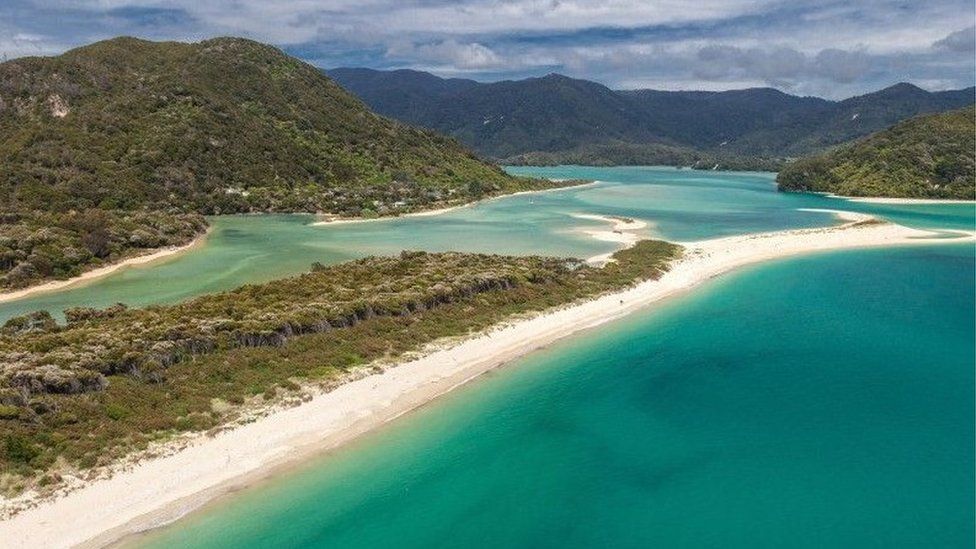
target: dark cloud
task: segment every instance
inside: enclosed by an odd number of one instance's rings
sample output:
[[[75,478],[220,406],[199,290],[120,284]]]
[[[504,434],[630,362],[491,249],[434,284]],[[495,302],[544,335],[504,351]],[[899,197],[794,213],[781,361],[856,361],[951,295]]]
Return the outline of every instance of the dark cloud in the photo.
[[[941,39],[935,42],[933,46],[938,49],[971,54],[976,52],[976,26],[970,26],[970,27],[953,32]]]
[[[820,51],[811,61],[811,73],[836,83],[851,83],[863,77],[869,70],[872,64],[871,57],[863,51],[858,50],[850,51],[830,48]]]
[[[746,49],[733,46],[707,46],[698,51],[698,60],[700,64],[694,67],[695,74],[703,78],[755,78],[767,81],[781,81],[795,78],[800,75],[808,61],[803,54],[794,49],[786,47],[776,47],[767,49],[755,48]]]
[[[848,83],[856,81],[866,73],[871,66],[871,57],[862,51],[851,51],[832,48],[822,50],[814,55],[808,55],[787,47],[759,48],[743,48],[717,45],[701,48],[692,62],[693,75],[704,80],[755,80],[788,88],[794,88],[800,80],[821,79],[838,83]]]

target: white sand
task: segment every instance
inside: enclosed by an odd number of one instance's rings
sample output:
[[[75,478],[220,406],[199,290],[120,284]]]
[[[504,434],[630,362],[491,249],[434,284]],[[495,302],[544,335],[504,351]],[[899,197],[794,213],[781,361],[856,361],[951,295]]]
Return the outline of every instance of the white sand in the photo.
[[[0,293],[0,303],[13,301],[37,294],[52,292],[74,286],[81,285],[106,276],[128,267],[153,263],[166,259],[173,259],[177,255],[199,246],[204,242],[209,234],[209,230],[189,243],[182,246],[164,248],[144,255],[137,256],[99,268],[93,269],[70,279],[53,281],[17,290]]]
[[[332,226],[394,220],[402,218],[436,216],[462,209],[476,206],[491,201],[529,194],[537,194],[573,190],[598,184],[599,180],[575,185],[548,189],[524,191],[500,195],[484,199],[448,207],[430,210],[426,210],[397,215],[371,218],[351,218],[321,214],[322,220],[312,223],[313,226]],[[565,181],[553,179],[552,181]]]
[[[905,198],[883,197],[849,197],[827,193],[826,197],[841,199],[852,202],[882,204],[904,205],[923,204],[965,204],[976,205],[976,201],[968,200],[946,199]]]
[[[611,230],[601,230],[583,229],[581,232],[597,240],[622,244],[619,249],[625,249],[634,245],[643,238],[641,231],[649,226],[645,221],[634,219],[627,219],[620,217],[589,214],[573,214],[574,218],[598,221],[611,224]],[[613,252],[592,256],[586,260],[591,264],[601,266],[612,260]]]
[[[324,449],[331,448],[384,423],[489,370],[558,339],[607,322],[694,287],[707,280],[742,265],[821,250],[930,243],[974,241],[974,234],[968,233],[957,239],[933,238],[933,233],[890,224],[858,224],[865,216],[842,214],[850,222],[836,227],[798,230],[739,236],[689,243],[684,258],[659,280],[645,282],[621,292],[510,323],[485,334],[318,395],[301,406],[278,411],[256,421],[209,438],[199,436],[185,450],[168,456],[147,460],[106,480],[95,481],[56,500],[46,501],[0,523],[0,539],[5,547],[63,547],[76,545],[97,546],[173,520],[216,497],[242,487]]]

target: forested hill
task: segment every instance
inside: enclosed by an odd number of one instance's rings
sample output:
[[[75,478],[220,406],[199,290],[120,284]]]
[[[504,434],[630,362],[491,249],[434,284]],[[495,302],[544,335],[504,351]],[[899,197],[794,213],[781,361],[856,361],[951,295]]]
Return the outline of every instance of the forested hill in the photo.
[[[317,69],[272,47],[244,39],[220,38],[193,44],[118,38],[71,50],[57,57],[17,59],[0,64],[0,287],[20,287],[45,278],[62,278],[145,249],[187,242],[206,227],[200,214],[264,211],[320,211],[354,216],[388,214],[554,184],[512,177],[483,161],[453,139],[378,116]]]
[[[467,193],[469,183],[479,182],[482,189],[517,187],[519,182],[477,158],[453,140],[377,116],[315,68],[266,45],[238,38],[220,38],[197,43],[156,43],[130,38],[119,38],[72,50],[58,57],[17,59],[0,65],[0,202],[18,209],[91,207],[128,208],[164,204],[208,213],[265,210],[337,211],[354,213],[375,201],[427,202],[452,193]]]
[[[846,196],[976,199],[976,109],[969,107],[945,113],[917,116],[857,142],[820,155],[802,159],[788,165],[779,174],[777,180],[781,190],[828,192]]]
[[[900,84],[869,94],[840,101],[794,96],[769,88],[712,92],[639,90],[617,92],[597,83],[557,75],[514,81],[483,83],[460,79],[442,79],[421,71],[383,71],[341,68],[327,71],[337,82],[364,100],[380,113],[452,135],[484,155],[509,161],[552,162],[569,159],[591,163],[626,163],[655,161],[681,164],[718,159],[725,165],[729,159],[749,157],[787,158],[809,154],[875,132],[916,114],[960,108],[973,103],[974,89],[932,93],[909,84]]]

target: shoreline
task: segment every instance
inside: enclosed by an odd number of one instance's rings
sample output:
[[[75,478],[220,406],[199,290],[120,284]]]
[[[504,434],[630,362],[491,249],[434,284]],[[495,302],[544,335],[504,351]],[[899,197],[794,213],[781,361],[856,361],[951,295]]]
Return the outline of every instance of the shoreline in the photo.
[[[606,253],[596,255],[586,259],[587,263],[598,266],[602,266],[612,260],[612,256],[615,252],[632,247],[641,239],[640,231],[648,227],[649,223],[645,221],[617,216],[590,214],[572,214],[573,218],[609,223],[611,226],[610,230],[601,230],[583,229],[579,231],[596,240],[621,244],[619,249]]]
[[[338,217],[323,220],[328,214],[315,214],[319,220],[310,224],[313,226],[332,226],[386,221],[390,221],[403,218],[436,216],[500,199],[530,194],[538,194],[576,189],[596,185],[602,181],[591,181],[582,184],[535,190],[521,191],[494,196],[452,206],[406,213],[398,215],[372,218]]]
[[[212,231],[209,226],[205,231],[186,244],[158,249],[156,251],[131,257],[117,262],[87,271],[78,276],[63,280],[55,280],[21,289],[0,293],[0,303],[12,302],[39,294],[53,292],[88,283],[109,275],[128,267],[153,263],[166,259],[171,259],[183,253],[200,246],[204,243]]]
[[[824,193],[825,197],[844,200],[849,202],[878,204],[901,205],[950,204],[971,205],[976,205],[976,200],[956,199],[916,198],[880,197],[852,197],[828,193]]]
[[[687,250],[659,280],[643,282],[629,289],[540,313],[531,317],[514,319],[483,333],[443,347],[379,373],[350,381],[328,392],[318,393],[302,405],[276,410],[262,418],[208,438],[202,435],[192,439],[182,451],[131,465],[110,478],[94,481],[58,499],[46,500],[0,523],[0,537],[15,546],[103,546],[165,525],[220,498],[349,441],[388,422],[489,371],[552,342],[623,317],[656,302],[686,292],[711,279],[742,266],[821,251],[887,246],[971,242],[976,238],[972,232],[961,232],[962,238],[946,239],[936,232],[877,222],[870,215],[834,212],[845,223],[829,227],[761,233],[682,243]]]

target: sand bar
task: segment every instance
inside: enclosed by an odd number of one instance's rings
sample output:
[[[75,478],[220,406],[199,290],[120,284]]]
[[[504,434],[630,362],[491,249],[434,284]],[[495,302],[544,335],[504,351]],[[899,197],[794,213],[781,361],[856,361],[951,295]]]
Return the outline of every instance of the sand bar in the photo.
[[[976,205],[976,201],[971,200],[953,199],[906,198],[884,197],[850,197],[832,194],[826,194],[827,197],[841,199],[851,202],[879,204],[900,205],[950,204]]]
[[[621,244],[620,249],[625,249],[634,245],[643,238],[641,231],[648,227],[648,223],[642,220],[613,216],[586,214],[572,214],[576,218],[603,222],[611,225],[611,230],[602,230],[582,229],[581,232],[596,240]],[[609,262],[614,252],[592,256],[586,260],[591,264],[601,266]]]
[[[575,185],[537,190],[522,191],[495,196],[480,200],[437,209],[419,211],[392,216],[368,218],[352,218],[320,214],[321,221],[312,222],[312,226],[332,226],[394,220],[403,218],[436,216],[496,200],[530,194],[538,194],[579,189],[600,183],[600,181],[594,181]],[[566,181],[554,179],[551,181]]]
[[[278,410],[262,418],[212,437],[197,436],[182,451],[134,464],[107,479],[91,482],[57,499],[43,501],[0,523],[0,539],[4,547],[40,547],[101,546],[174,520],[221,495],[228,494],[381,425],[494,368],[563,337],[609,322],[743,265],[822,250],[975,241],[976,233],[960,232],[958,238],[948,239],[942,234],[874,221],[862,214],[836,212],[845,223],[832,227],[763,233],[683,243],[687,248],[683,256],[664,277],[619,292],[502,325],[480,335],[435,349],[427,355],[316,395],[301,406]]]

